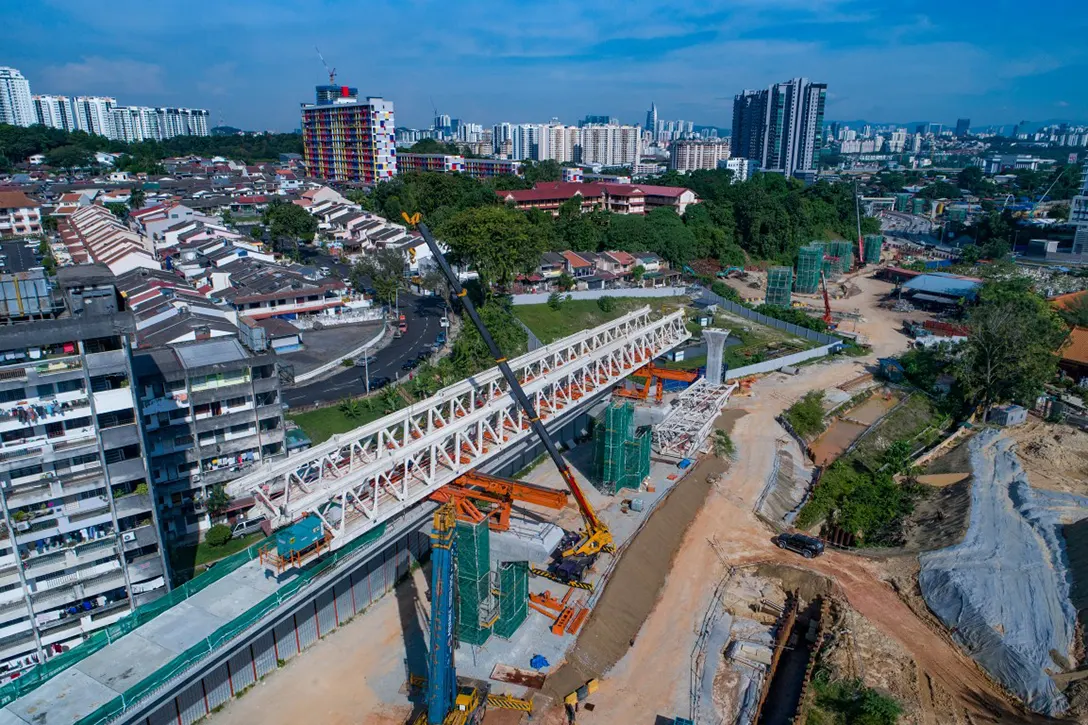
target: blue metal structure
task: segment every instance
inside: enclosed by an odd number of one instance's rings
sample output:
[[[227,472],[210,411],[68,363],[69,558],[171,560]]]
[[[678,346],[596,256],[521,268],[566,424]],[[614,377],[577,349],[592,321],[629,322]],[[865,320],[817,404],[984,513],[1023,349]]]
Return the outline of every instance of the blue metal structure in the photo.
[[[454,708],[457,689],[454,662],[454,616],[455,588],[454,567],[455,545],[455,514],[452,505],[445,504],[434,513],[431,556],[432,570],[432,608],[426,701],[428,725],[442,725],[446,717]]]

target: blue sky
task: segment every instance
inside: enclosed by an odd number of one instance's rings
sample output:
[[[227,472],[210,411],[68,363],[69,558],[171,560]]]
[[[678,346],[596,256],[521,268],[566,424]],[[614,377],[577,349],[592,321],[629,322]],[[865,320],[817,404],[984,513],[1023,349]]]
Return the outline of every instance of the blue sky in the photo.
[[[978,125],[1054,119],[1088,120],[1088,4],[1081,0],[1053,0],[1047,3],[969,0],[939,2],[826,0],[702,0],[696,3],[576,1],[295,0],[139,1],[0,0],[4,21],[0,30],[0,64],[22,69],[35,93],[114,95],[121,103],[211,108],[214,121],[251,129],[290,130],[298,126],[298,103],[312,98],[313,86],[327,80],[314,46],[339,70],[338,81],[395,101],[398,125],[429,126],[433,103],[442,113],[482,123],[560,120],[572,123],[587,113],[614,115],[627,122],[641,122],[651,101],[657,102],[660,117],[729,127],[734,93],[800,75],[829,84],[827,118],[902,122],[928,120],[950,123],[965,115]]]

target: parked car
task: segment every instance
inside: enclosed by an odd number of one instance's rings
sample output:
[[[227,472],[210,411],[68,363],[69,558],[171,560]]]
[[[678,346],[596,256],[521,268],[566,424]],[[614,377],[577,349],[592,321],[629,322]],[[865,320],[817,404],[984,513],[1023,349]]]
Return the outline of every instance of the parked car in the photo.
[[[407,371],[411,371],[420,365],[421,361],[417,358],[408,360],[401,365],[401,370]]]
[[[241,520],[235,523],[232,529],[232,538],[245,536],[260,531],[261,525],[267,518],[263,515],[259,515],[249,519]]]
[[[371,392],[383,388],[392,382],[389,377],[382,376],[378,377],[372,377],[369,381],[369,389]]]
[[[436,339],[436,343],[440,346],[446,343],[447,340],[445,332],[440,332]]]
[[[329,266],[323,266],[319,268],[319,272],[323,277],[327,277],[331,276],[332,272]]]
[[[363,366],[376,364],[377,360],[376,356],[370,355],[371,356],[360,357],[356,358],[354,364],[361,367]]]
[[[824,551],[824,543],[816,538],[797,533],[785,533],[775,537],[775,543],[779,548],[786,549],[799,553],[805,558],[813,558],[821,555]]]

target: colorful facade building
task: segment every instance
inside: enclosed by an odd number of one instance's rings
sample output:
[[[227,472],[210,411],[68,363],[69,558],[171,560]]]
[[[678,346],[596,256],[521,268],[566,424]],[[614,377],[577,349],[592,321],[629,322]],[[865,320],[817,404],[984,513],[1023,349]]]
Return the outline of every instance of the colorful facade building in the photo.
[[[302,105],[302,127],[305,162],[311,175],[325,180],[371,184],[391,179],[397,174],[397,157],[395,145],[394,104],[379,97],[371,97],[361,100],[351,93],[352,89],[344,87],[345,93],[334,98],[318,89],[317,103]]]

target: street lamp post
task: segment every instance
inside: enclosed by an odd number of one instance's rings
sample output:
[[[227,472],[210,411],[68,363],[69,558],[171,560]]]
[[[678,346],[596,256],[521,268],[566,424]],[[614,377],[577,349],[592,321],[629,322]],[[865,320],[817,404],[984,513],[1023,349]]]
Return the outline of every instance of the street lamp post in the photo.
[[[370,394],[369,357],[369,348],[365,348],[363,352],[364,356],[365,391],[368,396]]]

